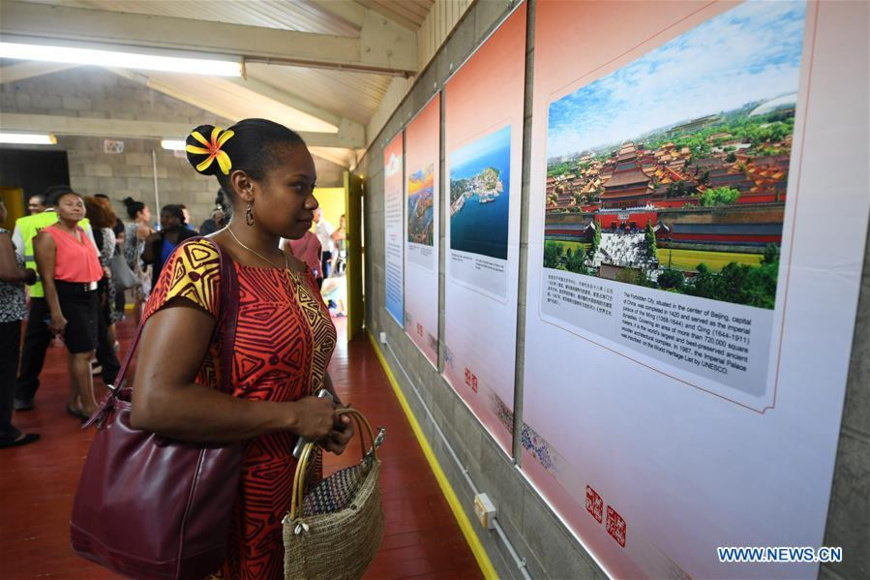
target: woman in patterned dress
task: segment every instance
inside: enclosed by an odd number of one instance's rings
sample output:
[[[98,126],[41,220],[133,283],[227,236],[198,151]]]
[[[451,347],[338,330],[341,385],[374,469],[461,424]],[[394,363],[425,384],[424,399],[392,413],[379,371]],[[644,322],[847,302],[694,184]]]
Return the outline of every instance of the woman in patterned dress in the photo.
[[[114,324],[119,321],[120,317],[116,311],[116,289],[111,277],[110,263],[116,247],[116,237],[112,227],[117,219],[108,199],[94,197],[84,197],[87,216],[91,224],[94,237],[100,256],[100,263],[104,270],[106,276],[99,282],[98,289],[101,313],[104,319],[111,342],[115,344],[115,333]]]
[[[141,285],[131,289],[134,299],[134,314],[136,325],[140,325],[142,308],[148,297],[151,286],[151,271],[143,265],[142,258],[146,238],[155,231],[150,225],[151,216],[149,207],[142,202],[137,201],[130,197],[123,199],[130,220],[125,227],[125,235],[124,254],[128,265],[140,280]]]
[[[26,317],[25,284],[32,285],[37,281],[36,271],[25,267],[24,258],[16,252],[9,231],[0,226],[0,448],[14,447],[28,444],[37,441],[40,436],[34,433],[24,434],[12,424],[14,390],[19,361],[21,334],[21,321]],[[0,223],[7,221],[7,212],[4,202],[0,198]]]
[[[228,579],[283,579],[283,548],[280,524],[289,507],[296,463],[291,453],[298,437],[316,441],[327,451],[340,454],[354,431],[348,418],[333,414],[339,402],[311,396],[322,387],[335,392],[326,369],[335,346],[336,332],[307,265],[278,249],[279,238],[299,239],[310,227],[317,202],[313,195],[316,176],[313,160],[300,136],[285,127],[266,120],[247,119],[224,132],[208,125],[197,128],[188,139],[188,158],[201,174],[214,174],[234,203],[234,217],[229,227],[209,236],[233,261],[239,284],[239,308],[232,371],[233,397],[217,391],[221,346],[213,333],[219,314],[220,262],[216,250],[208,241],[197,239],[184,242],[171,254],[143,313],[144,326],[136,373],[132,422],[135,427],[178,439],[202,442],[246,441],[245,450],[227,557],[219,575]]]

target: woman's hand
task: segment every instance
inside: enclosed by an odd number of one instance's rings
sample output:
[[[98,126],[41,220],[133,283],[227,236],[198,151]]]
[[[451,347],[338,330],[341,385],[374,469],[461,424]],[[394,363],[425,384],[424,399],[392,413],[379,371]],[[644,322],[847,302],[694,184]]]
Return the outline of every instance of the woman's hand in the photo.
[[[319,440],[318,443],[323,449],[337,455],[341,455],[344,451],[347,444],[353,436],[355,432],[354,423],[348,415],[336,416],[333,428],[327,436]]]
[[[137,236],[141,239],[145,239],[155,231],[147,225],[139,224],[136,229]]]
[[[291,430],[300,437],[307,440],[319,440],[330,435],[336,426],[337,419],[334,414],[335,407],[333,401],[329,399],[310,396],[299,400],[294,403],[295,416]]]
[[[54,335],[63,335],[67,324],[67,320],[63,317],[64,316],[61,314],[51,316],[51,321],[49,325],[49,331]]]

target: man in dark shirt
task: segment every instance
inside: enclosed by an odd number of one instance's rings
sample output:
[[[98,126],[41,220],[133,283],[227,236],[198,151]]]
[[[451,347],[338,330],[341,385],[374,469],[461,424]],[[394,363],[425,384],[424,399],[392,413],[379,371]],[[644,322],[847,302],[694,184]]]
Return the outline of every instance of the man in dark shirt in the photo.
[[[219,189],[217,195],[214,208],[211,217],[205,220],[200,227],[199,231],[200,235],[204,236],[215,232],[223,228],[229,223],[231,215],[231,207],[222,189]]]

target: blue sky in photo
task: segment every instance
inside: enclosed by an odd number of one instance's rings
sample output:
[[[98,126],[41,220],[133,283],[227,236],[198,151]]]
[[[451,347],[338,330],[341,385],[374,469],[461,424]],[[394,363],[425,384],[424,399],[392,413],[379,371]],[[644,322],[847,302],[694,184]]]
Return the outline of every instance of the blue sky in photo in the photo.
[[[552,158],[634,138],[655,129],[736,108],[748,103],[797,92],[798,88],[806,10],[805,1],[749,1],[707,21],[603,78],[597,80],[550,104],[548,127],[547,157]]]
[[[451,174],[466,165],[470,162],[500,150],[505,149],[510,147],[510,127],[509,125],[492,133],[457,150],[452,153],[450,158],[451,164]]]

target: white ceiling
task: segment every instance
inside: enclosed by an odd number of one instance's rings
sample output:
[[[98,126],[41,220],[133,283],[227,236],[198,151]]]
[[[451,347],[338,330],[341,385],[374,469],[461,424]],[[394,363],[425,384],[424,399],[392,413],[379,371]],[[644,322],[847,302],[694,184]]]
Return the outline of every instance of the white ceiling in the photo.
[[[70,1],[54,0],[48,1],[40,0],[46,3],[113,11],[166,16],[298,31],[359,37],[359,28],[330,14],[315,4],[301,1],[271,0],[216,1],[212,0],[85,0]]]
[[[379,105],[391,81],[390,76],[367,73],[334,71],[325,69],[290,66],[272,66],[260,64],[250,64],[246,67],[249,78],[256,79],[281,90],[316,102],[325,108],[341,116],[361,124],[366,124]]]

